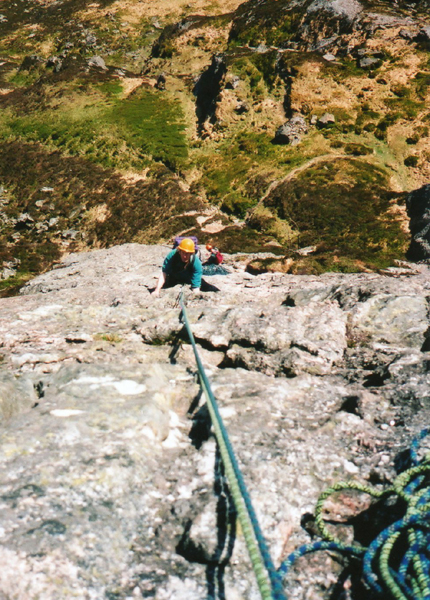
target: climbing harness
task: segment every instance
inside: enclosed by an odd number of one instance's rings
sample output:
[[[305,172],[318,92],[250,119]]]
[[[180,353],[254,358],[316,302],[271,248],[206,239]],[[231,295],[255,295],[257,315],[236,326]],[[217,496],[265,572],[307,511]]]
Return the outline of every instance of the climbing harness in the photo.
[[[362,561],[363,580],[374,593],[376,598],[402,600],[430,600],[430,453],[420,461],[418,457],[419,443],[430,433],[430,429],[424,429],[411,445],[410,460],[413,466],[400,474],[389,488],[381,491],[353,482],[336,484],[319,496],[315,512],[315,524],[323,540],[302,546],[290,555],[281,565],[279,572],[285,577],[292,565],[302,556],[320,550],[334,551]],[[345,545],[334,537],[328,530],[323,520],[322,513],[326,499],[335,492],[353,490],[366,493],[379,499],[393,495],[404,508],[404,517],[384,529],[368,547],[357,545]]]
[[[214,431],[222,458],[227,479],[241,526],[261,596],[263,600],[286,600],[281,577],[275,568],[265,540],[260,528],[252,503],[220,413],[215,397],[213,393],[198,352],[190,325],[184,300],[184,294],[182,289],[179,299],[183,320],[194,352],[201,384],[207,399],[208,407]]]

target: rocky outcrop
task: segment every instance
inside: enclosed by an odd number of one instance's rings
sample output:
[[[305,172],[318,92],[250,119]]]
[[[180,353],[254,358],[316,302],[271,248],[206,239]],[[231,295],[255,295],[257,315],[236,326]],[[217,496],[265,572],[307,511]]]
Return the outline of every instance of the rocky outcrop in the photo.
[[[196,97],[196,112],[198,121],[201,126],[207,120],[212,120],[215,114],[217,99],[221,89],[227,70],[224,54],[214,55],[211,64],[207,70],[200,75],[194,87],[193,91]]]
[[[307,7],[298,35],[298,39],[302,44],[306,43],[309,49],[314,50],[325,49],[337,45],[340,36],[344,34],[350,34],[356,26],[359,17],[363,11],[363,5],[356,0],[329,0],[328,2],[323,0],[313,0]]]
[[[308,127],[304,118],[300,115],[296,115],[290,119],[279,128],[278,129],[275,134],[274,143],[279,144],[289,144],[293,146],[298,145],[301,141],[302,135],[307,133]]]
[[[240,530],[234,528],[234,514],[227,508],[230,501],[197,379],[195,363],[177,305],[178,288],[164,290],[159,298],[150,297],[166,248],[131,244],[83,254],[73,254],[26,286],[21,296],[0,300],[0,395],[1,399],[0,488],[3,516],[0,532],[0,595],[16,599],[99,598],[103,597],[196,600],[211,594],[218,585],[228,597],[252,599],[258,596]],[[308,519],[319,493],[334,481],[387,482],[395,476],[394,461],[429,418],[428,267],[392,269],[387,276],[374,274],[299,276],[270,273],[254,276],[244,270],[254,255],[225,256],[230,275],[210,278],[222,291],[194,296],[186,291],[189,320],[276,565],[296,546],[311,539],[301,524]],[[324,555],[301,567],[287,583],[289,598],[340,598],[333,588],[342,567]],[[352,512],[360,509],[351,499]]]
[[[416,261],[425,260],[430,258],[430,183],[417,190],[409,194],[406,201],[408,214],[410,221],[409,227],[412,237],[409,249],[407,255],[410,260]]]
[[[381,28],[414,25],[413,19],[400,12],[397,4],[383,7],[377,2],[361,2],[357,0],[301,0],[294,2],[287,0],[274,2],[270,0],[249,0],[238,7],[233,20],[230,39],[234,40],[249,37],[249,32],[258,23],[260,27],[260,38],[265,36],[276,41],[276,45],[309,51],[325,51],[335,49],[344,52],[350,50],[350,43],[358,45]],[[422,30],[420,39],[424,40],[426,31]],[[277,34],[273,33],[276,27]],[[352,40],[355,34],[356,40]]]

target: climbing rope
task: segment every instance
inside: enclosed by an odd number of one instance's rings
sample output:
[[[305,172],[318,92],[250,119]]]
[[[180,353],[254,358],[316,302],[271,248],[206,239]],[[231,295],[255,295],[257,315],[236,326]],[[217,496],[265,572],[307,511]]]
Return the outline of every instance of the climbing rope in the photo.
[[[413,466],[400,474],[389,488],[381,491],[353,482],[335,484],[319,497],[315,512],[315,523],[322,540],[300,547],[285,560],[279,568],[279,572],[284,578],[291,567],[298,559],[306,554],[322,550],[334,551],[352,558],[361,559],[363,580],[374,593],[376,598],[402,600],[430,600],[430,454],[419,460],[418,453],[420,442],[430,433],[430,429],[425,429],[412,444],[410,451],[410,461]],[[354,490],[366,493],[378,499],[393,496],[404,510],[404,516],[379,533],[374,541],[367,547],[359,545],[345,545],[333,536],[327,529],[322,514],[325,501],[334,493],[348,490]]]
[[[276,571],[271,558],[234,452],[198,352],[188,318],[182,289],[179,299],[183,320],[194,352],[201,384],[206,396],[213,427],[231,493],[260,591],[263,600],[286,600],[282,580],[296,561],[306,554],[322,550],[337,552],[349,558],[361,561],[363,579],[374,595],[382,600],[430,600],[430,452],[421,461],[418,454],[421,441],[430,434],[430,429],[426,429],[413,441],[410,451],[410,462],[413,466],[398,475],[390,487],[380,490],[355,482],[340,482],[326,490],[318,499],[315,511],[315,523],[322,540],[302,546],[292,553]],[[379,533],[374,541],[367,547],[356,544],[344,544],[329,532],[323,517],[324,503],[333,493],[352,490],[367,494],[379,500],[392,495],[403,508],[404,516]]]
[[[185,304],[183,291],[180,292],[179,301],[185,326],[194,352],[201,384],[207,399],[210,416],[224,466],[225,472],[242,530],[261,596],[263,600],[286,600],[281,575],[276,571],[265,540],[260,528],[255,512],[226,429],[219,411],[217,403],[199,355],[189,321]]]

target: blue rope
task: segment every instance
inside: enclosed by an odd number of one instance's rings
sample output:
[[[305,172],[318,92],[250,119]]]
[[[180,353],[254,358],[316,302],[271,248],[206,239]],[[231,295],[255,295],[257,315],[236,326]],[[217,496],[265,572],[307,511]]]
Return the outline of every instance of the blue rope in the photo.
[[[397,600],[430,600],[430,454],[420,461],[418,455],[420,443],[430,433],[430,429],[424,429],[411,445],[410,458],[413,467],[403,472],[396,478],[391,487],[382,492],[354,483],[337,484],[322,494],[318,500],[315,520],[322,536],[327,539],[302,546],[290,555],[281,565],[279,572],[285,577],[292,566],[299,558],[311,552],[322,550],[334,551],[350,558],[361,560],[363,580],[376,595],[383,600],[390,598]],[[321,515],[324,501],[333,493],[349,489],[355,489],[379,497],[394,495],[405,504],[405,516],[379,533],[375,540],[366,548],[356,545],[345,545],[331,536],[323,524]]]
[[[286,598],[281,577],[273,564],[267,544],[263,535],[244,480],[226,429],[219,411],[218,405],[212,390],[199,355],[197,349],[192,331],[189,322],[182,291],[180,295],[179,300],[185,325],[192,345],[200,377],[204,387],[205,388],[215,416],[216,424],[220,431],[229,456],[239,488],[251,522],[257,544],[271,584],[273,600],[286,600]]]

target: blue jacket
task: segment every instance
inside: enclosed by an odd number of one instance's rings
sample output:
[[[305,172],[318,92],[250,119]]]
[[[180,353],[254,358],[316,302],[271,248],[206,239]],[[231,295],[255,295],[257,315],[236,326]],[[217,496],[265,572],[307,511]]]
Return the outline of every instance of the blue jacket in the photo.
[[[192,289],[201,287],[202,269],[202,263],[197,255],[192,256],[187,266],[183,261],[182,261],[178,251],[174,248],[166,257],[163,264],[162,271],[168,276],[173,278],[180,283],[184,283],[191,284]]]

